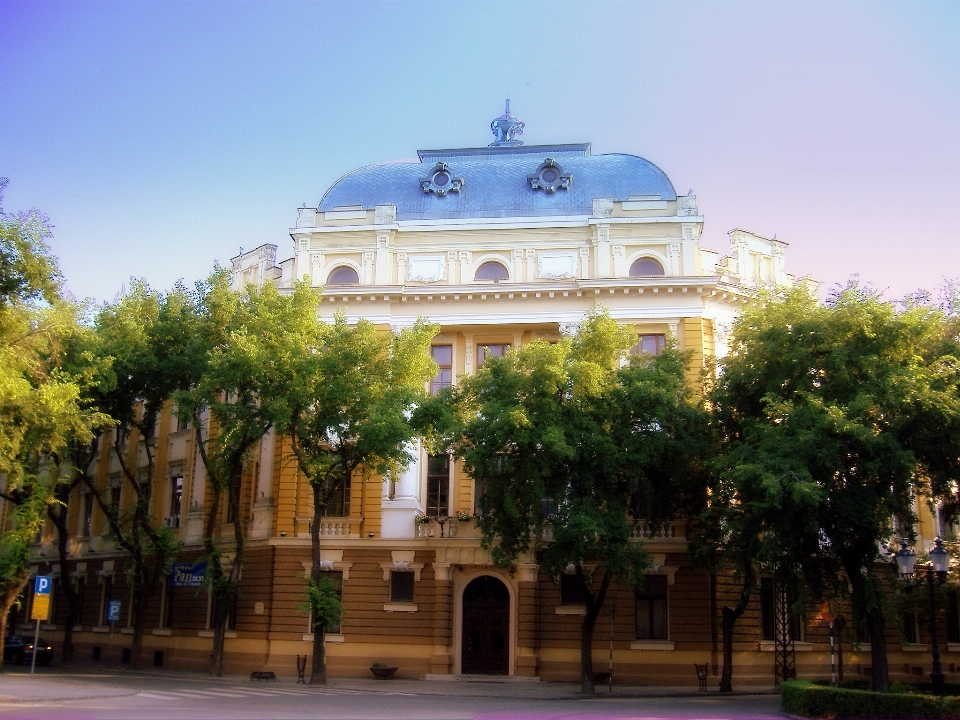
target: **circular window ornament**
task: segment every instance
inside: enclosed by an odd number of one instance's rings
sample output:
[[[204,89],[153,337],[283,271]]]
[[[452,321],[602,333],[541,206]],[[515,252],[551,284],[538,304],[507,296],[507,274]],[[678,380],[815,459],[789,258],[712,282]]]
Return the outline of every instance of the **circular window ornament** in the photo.
[[[537,169],[535,173],[527,176],[532,189],[541,189],[548,193],[554,193],[558,189],[569,189],[573,179],[573,175],[569,173],[565,173],[560,165],[553,158],[547,158]]]
[[[463,177],[454,177],[450,171],[446,163],[439,162],[431,169],[429,178],[424,178],[420,180],[421,187],[425,193],[433,193],[439,196],[444,196],[448,192],[460,192],[464,184]]]

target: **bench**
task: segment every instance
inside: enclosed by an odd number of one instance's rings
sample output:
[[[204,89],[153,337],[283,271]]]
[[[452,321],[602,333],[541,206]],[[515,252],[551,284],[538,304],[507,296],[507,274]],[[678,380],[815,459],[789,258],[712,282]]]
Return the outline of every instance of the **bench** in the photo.
[[[250,679],[259,681],[264,680],[269,680],[276,681],[276,676],[275,672],[271,671],[253,671],[250,675]]]

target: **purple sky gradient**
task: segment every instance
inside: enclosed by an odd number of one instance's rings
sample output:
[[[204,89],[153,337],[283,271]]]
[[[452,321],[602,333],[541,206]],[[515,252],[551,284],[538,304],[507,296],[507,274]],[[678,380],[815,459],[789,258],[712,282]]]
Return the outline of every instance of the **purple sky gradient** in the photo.
[[[725,251],[729,229],[739,227],[787,241],[787,270],[833,285],[856,273],[894,298],[960,273],[960,2],[524,2],[502,3],[31,2],[0,0],[0,175],[11,178],[3,206],[9,212],[39,206],[57,225],[53,244],[73,294],[109,300],[132,275],[164,289],[181,277],[191,282],[245,248],[274,242],[284,258],[293,252],[288,232],[303,201],[314,206],[331,183],[357,166],[415,156],[417,149],[487,145],[490,125],[509,94],[514,114],[526,120],[526,143],[593,142],[593,153],[624,152],[643,156],[663,168],[681,194],[693,188],[705,220],[703,245]]]

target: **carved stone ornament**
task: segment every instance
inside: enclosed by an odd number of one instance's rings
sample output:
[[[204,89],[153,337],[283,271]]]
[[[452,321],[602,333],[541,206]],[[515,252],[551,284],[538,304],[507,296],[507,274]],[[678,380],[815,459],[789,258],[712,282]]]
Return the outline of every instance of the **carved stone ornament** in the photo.
[[[425,178],[420,180],[421,187],[425,193],[432,192],[439,196],[444,196],[449,192],[460,192],[464,185],[464,181],[462,177],[453,177],[446,163],[439,162],[431,169],[429,178]]]
[[[548,193],[554,193],[558,188],[569,189],[573,179],[573,174],[564,173],[562,168],[556,161],[551,158],[547,158],[537,169],[535,173],[528,176],[528,181],[533,189],[541,189]]]
[[[511,115],[510,110],[510,100],[506,99],[505,113],[491,122],[491,130],[496,139],[488,146],[493,147],[514,147],[523,145],[522,141],[516,139],[516,136],[522,135],[525,125],[523,121]]]

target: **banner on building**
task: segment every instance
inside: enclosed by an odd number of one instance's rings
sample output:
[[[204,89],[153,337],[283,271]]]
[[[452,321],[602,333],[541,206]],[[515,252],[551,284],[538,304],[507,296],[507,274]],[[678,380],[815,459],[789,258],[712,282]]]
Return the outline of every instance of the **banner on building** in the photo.
[[[201,562],[196,564],[173,564],[169,577],[169,583],[171,587],[200,587],[203,583],[207,566],[206,562]]]

